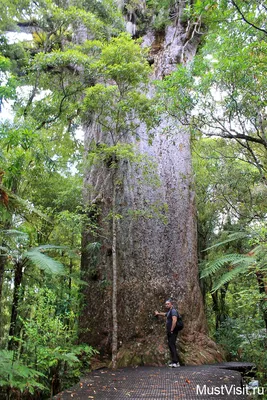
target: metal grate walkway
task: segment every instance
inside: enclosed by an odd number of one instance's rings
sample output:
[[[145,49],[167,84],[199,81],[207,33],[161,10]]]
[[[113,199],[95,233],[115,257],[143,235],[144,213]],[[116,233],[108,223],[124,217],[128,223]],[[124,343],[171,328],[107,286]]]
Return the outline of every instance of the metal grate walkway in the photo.
[[[110,400],[130,399],[135,400],[143,399],[148,400],[180,400],[184,399],[189,400],[220,400],[224,399],[235,400],[240,400],[247,399],[246,388],[242,386],[242,379],[241,375],[238,371],[226,369],[227,363],[219,365],[187,366],[173,369],[165,367],[136,367],[119,369],[115,371],[107,369],[94,371],[82,378],[79,384],[72,388],[56,395],[53,399],[60,400],[72,399],[76,400],[81,399]]]

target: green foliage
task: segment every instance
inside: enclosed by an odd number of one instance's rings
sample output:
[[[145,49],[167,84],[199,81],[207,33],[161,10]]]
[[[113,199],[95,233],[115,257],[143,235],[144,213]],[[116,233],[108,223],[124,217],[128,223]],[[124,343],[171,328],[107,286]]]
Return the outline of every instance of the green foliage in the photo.
[[[49,273],[56,274],[64,274],[64,267],[59,261],[55,260],[48,256],[43,253],[43,251],[52,250],[58,249],[58,246],[50,246],[48,247],[44,246],[33,248],[27,249],[29,246],[30,239],[29,235],[25,232],[21,232],[17,230],[9,230],[0,232],[2,238],[7,245],[3,248],[8,258],[9,262],[15,265],[20,262],[26,266],[31,264],[44,271]]]
[[[7,390],[13,388],[23,392],[30,391],[32,394],[36,388],[40,389],[48,396],[66,385],[77,382],[81,373],[81,369],[87,370],[90,365],[90,358],[95,352],[89,345],[82,345],[78,346],[73,344],[76,337],[75,320],[76,316],[71,312],[67,325],[62,318],[63,315],[57,313],[57,297],[54,291],[45,287],[38,290],[30,289],[27,292],[27,304],[20,304],[21,311],[26,312],[27,318],[22,320],[23,340],[19,339],[22,353],[18,362],[18,355],[12,352],[2,351],[0,358],[0,370],[5,368],[5,374],[1,375],[2,380],[1,385]],[[10,365],[6,362],[10,360]]]
[[[106,78],[114,80],[119,88],[122,86],[121,90],[128,91],[140,83],[144,84],[147,80],[150,68],[145,58],[147,51],[140,46],[140,41],[134,41],[129,34],[123,33],[118,36],[118,37],[111,39],[111,41],[103,47],[101,57],[97,65]]]
[[[191,72],[190,68],[180,65],[175,72],[170,75],[166,77],[161,81],[156,82],[157,91],[158,95],[157,98],[158,104],[161,110],[169,114],[178,120],[182,122],[185,126],[189,124],[189,119],[188,117],[196,105],[197,100],[195,94],[192,90],[194,86],[194,79]]]
[[[59,70],[65,68],[72,64],[74,69],[78,67],[82,67],[89,68],[91,61],[86,55],[81,52],[77,50],[71,49],[73,50],[67,50],[63,52],[59,50],[55,51],[51,53],[45,53],[41,52],[37,54],[34,60],[33,70],[37,70],[42,69],[46,71],[50,68],[53,68]]]
[[[163,105],[168,113],[172,115],[197,136],[201,135],[226,138],[226,144],[229,140],[237,142],[236,152],[237,156],[255,166],[264,180],[266,168],[265,162],[266,156],[265,98],[266,70],[264,61],[266,57],[266,40],[267,36],[263,23],[265,11],[262,2],[214,2],[197,2],[195,6],[199,13],[203,12],[208,19],[210,30],[200,51],[188,68],[179,67],[177,72],[158,85],[160,93],[164,97]]]
[[[0,350],[0,387],[4,388],[9,391],[10,390],[18,390],[21,392],[28,392],[34,394],[35,390],[38,389],[42,390],[46,388],[40,383],[40,379],[44,377],[42,373],[27,366],[22,363],[21,361],[14,359],[14,351]]]
[[[266,381],[266,352],[262,350],[266,348],[266,336],[260,307],[263,297],[255,287],[252,279],[243,279],[239,280],[234,286],[230,287],[228,294],[229,312],[228,318],[223,322],[219,328],[214,334],[216,341],[222,345],[227,352],[229,360],[252,362],[256,364],[257,370],[257,376],[263,386]]]
[[[48,289],[42,289],[37,296],[39,301],[36,304],[36,294],[30,291],[29,294],[29,301],[27,307],[31,308],[30,319],[23,321],[23,328],[28,339],[25,344],[27,357],[27,363],[31,362],[38,366],[38,370],[45,371],[50,370],[49,385],[53,385],[53,375],[56,374],[64,386],[68,380],[76,380],[79,376],[82,365],[80,357],[82,352],[87,359],[87,366],[88,368],[90,357],[96,352],[89,346],[76,346],[73,344],[76,337],[75,320],[75,316],[72,312],[67,326],[62,319],[62,315],[57,314],[57,299],[55,293]],[[67,370],[67,376],[64,376]]]
[[[132,136],[137,134],[138,128],[142,122],[146,123],[148,130],[153,125],[155,116],[152,101],[148,99],[142,91],[144,91],[144,84],[148,78],[150,68],[145,58],[146,53],[137,42],[133,41],[128,34],[123,34],[113,39],[103,47],[99,60],[93,65],[100,75],[105,83],[99,83],[87,89],[83,104],[83,109],[86,116],[94,113],[94,118],[100,125],[105,135],[108,142],[111,141],[112,146],[118,145],[122,147],[119,143]],[[118,155],[117,149],[115,154]],[[99,152],[103,152],[104,148]]]
[[[213,261],[207,263],[207,265],[205,269],[201,274],[201,278],[203,278],[215,273],[219,270],[226,265],[230,265],[232,267],[238,264],[241,264],[242,269],[244,264],[246,264],[251,265],[254,261],[255,263],[255,259],[248,256],[246,256],[239,254],[227,254]],[[233,271],[232,270],[231,274],[227,274],[228,276],[232,276]],[[238,270],[240,274],[240,270],[238,269]]]
[[[248,237],[248,233],[246,232],[238,232],[230,233],[230,231],[226,239],[215,244],[210,247],[205,249],[205,251],[207,251],[216,247],[224,245],[240,239],[244,239]],[[231,261],[230,259],[229,261]]]
[[[109,146],[103,143],[99,145],[95,146],[95,149],[92,148],[88,156],[88,164],[91,165],[97,165],[95,164],[106,162],[110,168],[118,168],[118,163],[117,165],[118,160],[122,160],[126,159],[130,162],[137,162],[142,160],[142,155],[137,153],[137,150],[134,145],[125,143],[119,143],[113,146]]]
[[[248,234],[244,232],[240,232],[229,235],[227,239],[210,247],[210,249],[230,243],[234,241],[242,239],[246,241],[250,251],[245,254],[225,254],[220,257],[215,257],[214,260],[207,262],[206,267],[202,272],[201,277],[204,278],[215,273],[220,270],[225,266],[227,266],[228,272],[222,275],[218,281],[213,285],[213,291],[217,290],[224,285],[236,278],[241,274],[254,273],[256,276],[259,272],[265,274],[267,269],[266,240],[265,234],[260,244],[255,247],[252,246],[255,242],[254,236],[258,242],[258,228]]]
[[[3,101],[15,97],[15,82],[16,84],[15,78],[8,72],[11,68],[11,63],[9,59],[1,54],[1,49],[0,51],[0,112],[1,110],[1,106],[3,103]]]
[[[32,263],[42,270],[43,270],[50,273],[57,274],[64,274],[64,269],[61,263],[52,259],[36,249],[32,249],[24,253],[24,258],[31,263]]]
[[[202,19],[206,24],[210,13],[210,12],[218,3],[214,0],[197,0],[193,2],[189,0],[186,0],[182,3],[176,0],[149,0],[146,2],[147,8],[142,10],[145,15],[146,24],[152,26],[157,31],[162,31],[173,22],[179,22],[188,26],[198,23]],[[136,1],[129,1],[127,8],[129,11],[138,10],[138,3],[136,6]]]

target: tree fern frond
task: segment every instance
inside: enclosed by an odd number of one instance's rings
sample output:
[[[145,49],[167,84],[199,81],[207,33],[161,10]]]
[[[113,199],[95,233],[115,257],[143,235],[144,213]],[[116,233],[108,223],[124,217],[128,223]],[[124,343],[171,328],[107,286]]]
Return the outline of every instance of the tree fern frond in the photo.
[[[47,221],[49,221],[49,220],[48,216],[43,213],[35,208],[34,208],[32,204],[16,195],[15,194],[0,183],[0,189],[5,191],[8,195],[9,199],[9,204],[11,204],[14,209],[18,209],[25,214],[26,212],[28,216],[32,215],[35,215]]]
[[[72,249],[68,249],[67,252],[69,258],[75,260],[75,259],[78,260],[80,259],[80,255],[78,250]]]
[[[99,242],[93,242],[91,243],[90,243],[86,246],[86,250],[92,252],[94,252],[100,249],[101,245],[101,243]]]
[[[0,247],[0,251],[7,253],[9,250],[7,247],[1,246]],[[1,254],[0,253],[0,255],[1,255]]]
[[[265,272],[266,274],[267,270],[267,262],[265,265],[261,266],[258,270],[258,272],[262,272],[260,273]]]
[[[34,250],[41,251],[39,252],[54,250],[67,250],[68,248],[67,246],[63,246],[53,245],[48,244],[46,245],[41,245],[34,248]]]
[[[24,253],[24,257],[23,258],[30,262],[40,269],[43,270],[48,273],[60,275],[65,275],[65,273],[63,265],[58,261],[51,258],[46,255],[35,249],[33,249]]]
[[[246,232],[235,232],[231,234],[230,234],[227,239],[221,242],[215,244],[203,250],[203,251],[207,251],[214,248],[218,247],[233,241],[243,239],[248,237],[248,233]]]
[[[266,269],[267,265],[267,258],[265,257],[263,258],[257,262],[257,266],[259,270],[260,269],[262,271]]]
[[[266,251],[266,248],[265,250],[262,244],[258,245],[249,252],[256,255],[264,251]]]
[[[77,285],[82,286],[89,286],[89,285],[86,281],[82,280],[81,279],[71,275],[68,275]]]
[[[251,254],[257,257],[261,260],[267,260],[267,247],[265,245],[261,244],[252,249],[249,254]]]
[[[24,238],[24,239],[28,239],[28,234],[24,232],[17,230],[13,229],[10,229],[6,230],[0,230],[0,234],[2,233],[7,236]]]
[[[80,258],[79,254],[76,253],[78,252],[72,249],[67,246],[46,245],[41,245],[34,248],[35,249],[41,252],[55,251],[56,252],[61,255],[63,251],[70,259],[80,259]]]
[[[69,363],[75,363],[79,362],[79,360],[77,356],[73,353],[65,353],[55,352],[54,357],[58,359],[59,360],[65,361]]]
[[[232,263],[230,264],[241,262],[241,260],[250,259],[251,261],[251,257],[243,255],[236,253],[232,253],[234,254],[228,254],[208,263],[206,268],[205,268],[201,274],[201,278],[203,278],[213,274],[219,270],[226,264]]]
[[[256,258],[251,256],[243,255],[243,258],[237,259],[231,262],[231,266],[240,266],[238,265],[245,267],[249,267],[253,265],[253,264],[257,262]]]
[[[215,292],[220,288],[227,283],[231,281],[239,275],[241,274],[248,273],[248,269],[241,265],[235,268],[224,274],[220,278],[218,281],[214,283],[212,290],[212,292]]]

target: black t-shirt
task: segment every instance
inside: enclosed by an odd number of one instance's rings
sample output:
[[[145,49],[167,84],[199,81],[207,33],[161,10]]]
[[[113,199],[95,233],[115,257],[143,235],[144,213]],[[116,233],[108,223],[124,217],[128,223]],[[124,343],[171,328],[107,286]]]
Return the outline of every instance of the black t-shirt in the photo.
[[[172,322],[172,317],[175,316],[176,316],[178,320],[178,313],[176,309],[172,308],[166,313],[166,328],[168,333],[171,332]],[[178,332],[175,326],[174,332]]]

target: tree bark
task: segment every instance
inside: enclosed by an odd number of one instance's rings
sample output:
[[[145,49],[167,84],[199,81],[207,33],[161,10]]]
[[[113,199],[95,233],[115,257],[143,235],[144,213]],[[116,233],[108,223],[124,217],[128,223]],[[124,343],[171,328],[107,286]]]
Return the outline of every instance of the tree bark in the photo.
[[[162,114],[161,122],[155,131],[152,146],[145,125],[140,128],[138,135],[141,139],[136,143],[140,152],[147,154],[155,160],[157,173],[161,183],[159,187],[153,189],[143,179],[141,169],[122,161],[118,170],[121,184],[117,188],[116,210],[123,216],[116,230],[116,250],[114,250],[114,225],[106,218],[112,209],[114,196],[107,166],[93,166],[86,174],[84,182],[84,198],[87,205],[94,205],[94,212],[89,215],[100,227],[97,239],[102,243],[97,263],[86,246],[97,238],[88,228],[83,234],[82,273],[89,286],[84,293],[86,304],[80,322],[80,341],[85,341],[98,348],[103,356],[112,352],[112,330],[115,326],[112,322],[112,313],[114,302],[112,295],[112,280],[114,283],[114,264],[117,272],[117,322],[119,350],[117,360],[117,366],[150,364],[157,365],[164,363],[168,358],[168,351],[165,341],[165,326],[154,318],[154,310],[164,307],[164,301],[171,296],[184,319],[185,326],[179,342],[181,362],[196,364],[222,359],[217,347],[208,337],[202,296],[200,292],[197,256],[197,236],[195,198],[191,160],[190,135],[170,117]],[[143,38],[143,43],[151,47],[151,59],[154,64],[154,74],[151,78],[150,93],[153,92],[153,82],[155,78],[161,79],[175,70],[177,63],[191,61],[200,42],[197,34],[189,36],[187,26],[180,17],[185,3],[181,2],[175,23],[166,27],[164,32],[154,32],[151,28]],[[93,122],[89,122],[85,134],[85,150],[90,152],[90,143],[105,142],[100,127]],[[128,211],[147,211],[149,207],[161,209],[165,220],[159,218],[131,217]],[[112,259],[116,255],[116,265]]]
[[[17,335],[18,334],[17,329],[17,323],[18,309],[20,294],[19,292],[20,290],[23,274],[23,264],[19,262],[19,263],[16,264],[14,278],[14,288],[12,306],[10,325],[9,334],[10,340],[9,338],[8,348],[9,350],[14,349],[15,343],[13,337]]]
[[[266,330],[267,332],[267,313],[266,309],[267,293],[267,278],[264,274],[260,272],[256,272],[256,276],[257,278],[259,291],[261,294],[265,294],[265,296],[261,301],[260,306],[261,304],[261,309]]]
[[[0,316],[1,314],[1,308],[2,294],[4,278],[5,267],[6,261],[6,257],[2,254],[1,253],[0,260]]]
[[[115,176],[113,176],[113,185],[112,208],[112,273],[113,271],[112,278],[112,319],[113,323],[112,336],[112,366],[115,370],[117,363],[118,341],[118,328],[117,305],[117,248],[117,227],[116,204],[116,187]]]

